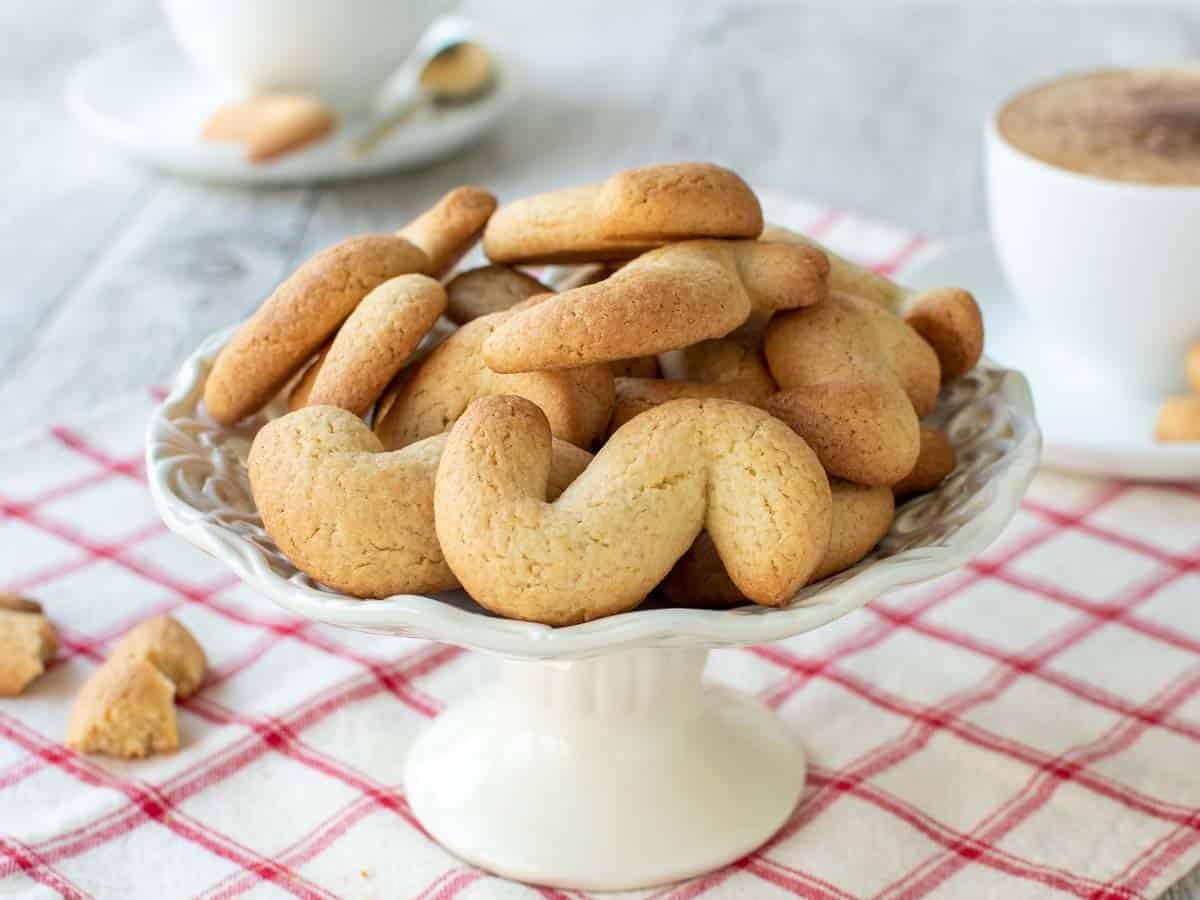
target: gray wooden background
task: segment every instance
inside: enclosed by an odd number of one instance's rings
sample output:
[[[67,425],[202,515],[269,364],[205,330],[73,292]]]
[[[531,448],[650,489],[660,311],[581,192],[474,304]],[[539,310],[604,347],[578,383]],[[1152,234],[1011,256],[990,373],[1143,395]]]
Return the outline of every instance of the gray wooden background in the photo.
[[[1178,62],[1195,57],[1200,46],[1200,7],[1062,5],[1032,0],[979,7],[957,2],[771,4],[738,0],[466,3],[466,9],[519,54],[530,75],[530,93],[501,128],[463,155],[425,170],[334,187],[249,190],[183,182],[132,167],[87,136],[68,117],[63,100],[64,76],[82,55],[160,25],[152,0],[8,0],[0,4],[0,340],[0,402],[11,432],[85,409],[132,388],[166,380],[202,336],[248,313],[296,262],[334,240],[356,232],[396,227],[455,183],[478,183],[505,197],[604,176],[615,168],[675,159],[710,159],[735,167],[754,185],[814,197],[944,237],[985,228],[979,166],[979,128],[988,110],[1016,87],[1060,71],[1100,65]],[[1195,872],[1170,898],[1200,898],[1200,877]]]

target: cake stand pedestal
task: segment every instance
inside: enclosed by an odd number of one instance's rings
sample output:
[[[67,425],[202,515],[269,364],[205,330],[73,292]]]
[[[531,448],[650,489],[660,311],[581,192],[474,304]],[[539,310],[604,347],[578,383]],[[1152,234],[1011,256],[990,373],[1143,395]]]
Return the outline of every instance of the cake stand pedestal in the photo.
[[[498,681],[440,715],[414,745],[406,769],[406,790],[411,807],[423,826],[444,846],[467,861],[505,877],[558,887],[597,890],[631,889],[680,880],[721,867],[758,848],[786,821],[803,788],[806,761],[798,742],[775,715],[752,697],[702,681],[707,649],[636,649],[575,661],[502,661]]]

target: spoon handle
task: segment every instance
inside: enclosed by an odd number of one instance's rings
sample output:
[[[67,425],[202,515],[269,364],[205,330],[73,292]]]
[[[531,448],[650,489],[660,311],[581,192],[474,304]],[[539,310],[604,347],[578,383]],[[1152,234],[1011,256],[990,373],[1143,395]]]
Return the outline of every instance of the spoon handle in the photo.
[[[347,156],[360,159],[369,155],[398,127],[429,101],[429,95],[423,91],[415,91],[411,96],[401,103],[389,109],[385,115],[371,120],[356,134],[347,141],[344,149]]]

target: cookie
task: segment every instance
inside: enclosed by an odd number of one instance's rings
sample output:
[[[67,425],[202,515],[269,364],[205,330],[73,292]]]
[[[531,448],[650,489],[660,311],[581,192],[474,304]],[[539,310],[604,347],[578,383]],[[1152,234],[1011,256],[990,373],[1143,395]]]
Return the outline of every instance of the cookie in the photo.
[[[777,316],[765,330],[764,351],[770,371],[781,390],[767,401],[767,410],[787,423],[808,441],[831,476],[866,485],[890,485],[902,480],[915,466],[920,448],[919,417],[929,414],[936,402],[940,380],[939,360],[929,345],[900,319],[868,299],[835,293],[825,303]]]
[[[732,171],[710,164],[686,163],[652,166],[618,173],[600,184],[541,194],[503,205],[490,219],[484,234],[484,250],[491,261],[511,264],[596,262],[626,260],[668,242],[708,237],[727,238],[754,238],[763,230],[760,202],[745,182]]]
[[[127,758],[136,758],[177,750],[179,741],[174,702],[195,692],[203,680],[207,664],[203,650],[186,628],[173,619],[160,617],[142,623],[126,634],[101,665],[82,686],[73,705],[67,727],[66,745],[75,751]]]
[[[936,488],[954,469],[957,462],[956,451],[943,431],[935,427],[922,424],[920,428],[920,447],[917,461],[910,473],[891,487],[897,499],[901,499]]]
[[[206,380],[204,398],[208,414],[220,424],[231,425],[260,410],[323,345],[325,344],[368,293],[388,279],[427,268],[426,254],[404,239],[392,235],[374,234],[351,238],[318,253],[284,281],[220,351]]]
[[[440,279],[450,271],[478,240],[487,222],[497,207],[497,200],[493,194],[476,187],[462,186],[449,191],[431,208],[397,232],[398,236],[407,240],[422,250],[429,260],[424,274]]]
[[[57,653],[57,643],[54,631],[36,603],[14,595],[3,595],[4,603],[0,610],[0,697],[17,696],[35,679],[44,672],[45,666]]]
[[[364,416],[410,357],[446,308],[446,292],[438,282],[426,275],[408,274],[384,281],[364,298],[341,327],[329,347],[315,363],[305,405],[331,405],[346,409],[359,416]],[[307,373],[292,394],[293,401],[306,389]]]
[[[854,566],[869,554],[890,528],[894,515],[893,493],[885,487],[868,487],[834,479],[830,483],[832,499],[832,524],[829,545],[819,564],[810,577],[810,584]],[[690,549],[678,562],[660,586],[660,590],[669,601],[678,606],[719,609],[745,605],[748,601],[729,578],[711,539],[706,532],[700,535]]]
[[[740,384],[752,390],[764,399],[778,389],[767,367],[760,348],[753,349],[734,339],[723,338],[703,341],[682,349],[660,354],[659,363],[663,378],[707,384]]]
[[[613,410],[614,384],[609,366],[601,364],[576,368],[514,374],[498,374],[485,365],[481,351],[485,341],[514,313],[502,312],[474,320],[460,328],[422,362],[404,373],[386,414],[379,419],[375,431],[386,448],[395,449],[447,430],[477,397],[506,393],[523,397],[540,407],[549,419],[553,436],[587,449],[603,433]]]
[[[337,123],[332,110],[316,97],[302,94],[266,93],[216,110],[205,124],[202,134],[205,139],[242,144],[245,148],[247,159],[254,163],[266,162],[300,149],[328,135]]]
[[[631,359],[621,359],[613,360],[610,364],[614,378],[657,378],[659,374],[658,367],[658,358],[651,356],[636,356]]]
[[[434,479],[447,437],[441,434],[389,453],[361,419],[337,407],[319,406],[305,408],[269,422],[256,434],[248,459],[250,486],[265,529],[281,552],[301,571],[331,588],[356,597],[375,598],[404,593],[425,593],[455,589],[459,584],[446,564],[435,533],[433,513]],[[564,442],[554,442],[547,490],[556,497],[590,461],[590,454]]]
[[[982,315],[973,296],[962,288],[944,287],[921,292],[908,288],[836,254],[807,237],[777,226],[767,225],[762,235],[762,240],[791,242],[824,250],[830,261],[830,290],[870,299],[899,315],[930,344],[939,358],[943,382],[956,379],[974,367],[982,354],[984,339]]]
[[[292,387],[288,396],[288,411],[294,411],[308,405],[308,401],[317,377],[332,345],[330,340],[319,352]]]
[[[1200,393],[1200,341],[1191,344],[1188,349],[1185,360],[1185,369],[1187,378],[1192,391]]]
[[[1154,431],[1155,439],[1161,442],[1183,442],[1200,441],[1200,393],[1168,398],[1160,408]]]
[[[750,241],[699,240],[672,244],[641,256],[599,283],[565,291],[521,312],[502,324],[484,345],[484,359],[494,371],[507,373],[569,367],[663,353],[726,334],[741,325],[754,310],[772,311],[816,304],[827,296],[827,265],[824,255],[805,247]]]
[[[551,434],[543,412],[518,397],[488,397],[474,402],[450,433],[439,469],[434,497],[436,532],[449,566],[478,604],[503,616],[565,626],[634,608],[659,583],[703,528],[708,530],[736,586],[751,599],[763,605],[784,605],[810,576],[829,545],[831,500],[828,482],[814,454],[794,432],[759,409],[719,400],[680,400],[658,406],[620,428],[556,502],[543,501],[551,459]]]
[[[446,314],[455,323],[463,325],[483,316],[504,311],[523,301],[539,294],[552,293],[551,289],[535,278],[519,270],[499,265],[489,265],[459,273],[445,285],[448,300]]]
[[[657,378],[617,378],[615,382],[616,399],[613,405],[613,412],[608,424],[609,433],[614,432],[631,419],[657,406],[676,400],[727,400],[752,406],[762,406],[766,398],[744,384],[702,384],[692,381],[673,381]]]

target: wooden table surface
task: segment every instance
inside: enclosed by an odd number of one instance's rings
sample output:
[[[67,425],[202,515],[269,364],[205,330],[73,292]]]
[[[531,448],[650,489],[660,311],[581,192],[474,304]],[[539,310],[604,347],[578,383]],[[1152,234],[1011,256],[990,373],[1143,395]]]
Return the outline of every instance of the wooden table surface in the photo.
[[[1200,40],[1200,10],[1030,3],[977,9],[958,3],[780,5],[732,0],[650,2],[466,4],[466,10],[516,50],[530,77],[529,95],[494,133],[459,157],[419,171],[334,186],[257,190],[185,182],[131,166],[86,134],[69,117],[63,99],[64,79],[78,58],[161,25],[159,10],[151,0],[113,0],[100,4],[42,0],[0,7],[0,116],[7,138],[0,147],[0,397],[12,432],[91,407],[131,389],[166,380],[201,337],[249,313],[285,274],[312,252],[347,234],[397,227],[451,186],[466,182],[488,186],[506,199],[538,189],[600,178],[618,167],[680,159],[710,159],[731,166],[757,186],[819,199],[944,237],[985,229],[979,160],[979,128],[989,109],[1017,87],[1060,71],[1094,66],[1176,62],[1195,57]],[[1200,899],[1200,873],[1169,893],[1171,900]]]

